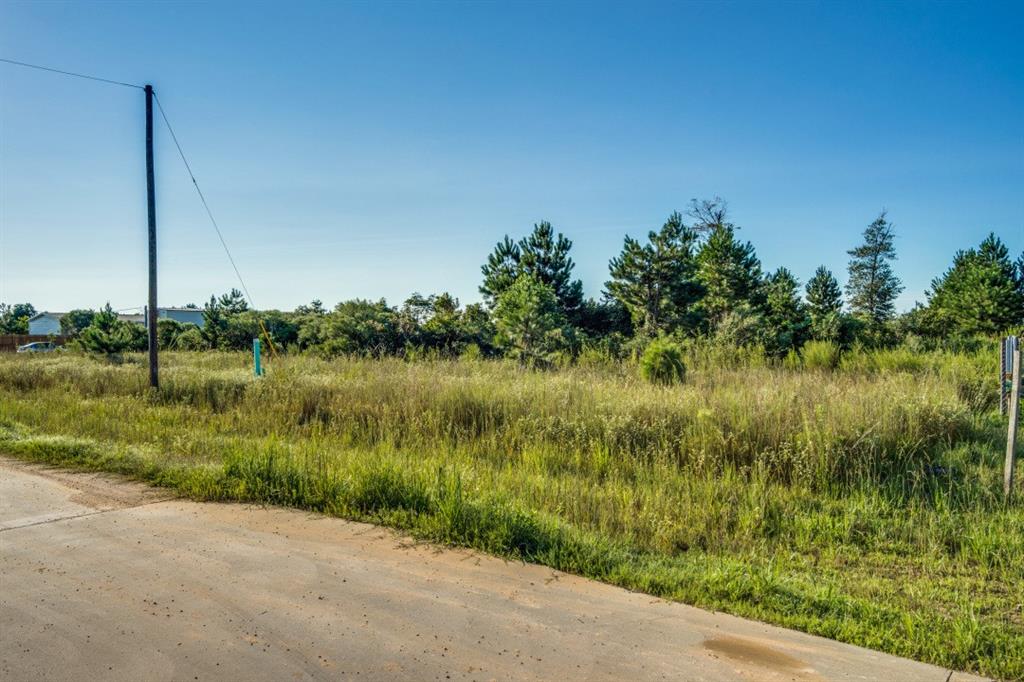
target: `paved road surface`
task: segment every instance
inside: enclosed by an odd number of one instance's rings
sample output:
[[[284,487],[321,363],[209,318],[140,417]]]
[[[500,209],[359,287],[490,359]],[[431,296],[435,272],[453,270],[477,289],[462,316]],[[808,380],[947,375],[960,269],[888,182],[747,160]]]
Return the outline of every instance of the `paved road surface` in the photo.
[[[0,680],[14,682],[74,680],[515,680],[824,680],[947,681],[949,671],[806,635],[664,601],[534,566],[420,544],[376,527],[286,510],[172,500],[166,492],[102,476],[45,470],[0,459]],[[952,680],[978,679],[954,674]]]

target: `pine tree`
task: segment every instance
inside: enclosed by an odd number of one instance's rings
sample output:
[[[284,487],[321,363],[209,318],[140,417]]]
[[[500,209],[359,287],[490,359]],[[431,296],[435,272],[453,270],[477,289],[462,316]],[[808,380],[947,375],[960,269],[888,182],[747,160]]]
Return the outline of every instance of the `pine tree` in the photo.
[[[928,293],[930,315],[939,329],[962,334],[995,334],[1024,323],[1024,274],[1010,258],[1006,246],[992,233],[978,247],[956,253],[951,269],[933,281],[931,289]]]
[[[236,288],[232,288],[230,292],[222,295],[219,299],[218,303],[223,312],[228,315],[236,314],[247,311],[249,307],[242,292]]]
[[[136,331],[134,323],[121,321],[108,303],[95,314],[90,325],[83,330],[76,341],[79,347],[86,351],[108,355],[114,355],[133,349],[138,350],[139,341],[138,337],[145,334],[140,326]]]
[[[849,278],[846,288],[850,310],[874,327],[878,327],[894,316],[896,298],[904,289],[900,280],[893,272],[890,262],[896,259],[893,225],[886,220],[886,212],[882,211],[876,220],[867,227],[863,233],[864,244],[848,251],[851,258],[848,268]]]
[[[807,311],[810,327],[810,336],[816,340],[839,341],[843,331],[842,307],[843,303],[841,288],[837,280],[825,266],[819,266],[814,275],[808,282],[806,288]]]
[[[838,282],[831,272],[824,266],[819,266],[812,277],[808,282],[805,290],[809,314],[813,318],[820,318],[833,313],[840,313],[843,305],[841,288]]]
[[[684,225],[680,214],[676,212],[670,216],[659,232],[649,232],[646,246],[626,235],[622,254],[611,260],[609,266],[611,278],[605,285],[607,294],[622,304],[628,311],[636,329],[649,336],[693,323],[693,307],[699,298],[702,290],[695,277],[696,266],[693,250],[697,237],[696,232]]]
[[[765,280],[765,319],[768,350],[777,355],[783,355],[790,350],[800,348],[806,339],[809,322],[806,309],[799,295],[799,283],[788,269],[781,267]]]
[[[529,274],[552,289],[565,315],[573,316],[582,304],[583,296],[582,282],[571,278],[575,265],[569,255],[573,242],[560,233],[555,233],[550,223],[543,221],[535,225],[531,234],[515,243],[506,235],[503,241],[499,242],[482,267],[484,278],[480,290],[491,307],[495,305],[498,297],[506,290],[523,274]]]
[[[697,253],[697,279],[706,291],[700,305],[712,325],[717,324],[725,314],[747,303],[755,310],[764,310],[764,296],[761,264],[751,243],[736,240],[733,224],[721,222],[710,229],[710,234]]]
[[[519,243],[521,254],[520,261],[522,272],[532,275],[553,290],[565,313],[570,316],[578,309],[583,300],[582,281],[572,279],[572,271],[576,265],[568,255],[573,242],[560,233],[556,236],[550,223],[543,221],[534,226],[534,231]]]
[[[508,356],[517,360],[524,366],[538,367],[547,366],[557,352],[568,346],[567,322],[553,289],[534,275],[524,273],[504,292],[499,296],[494,312],[494,320],[498,334],[498,343],[505,349]]]
[[[497,244],[493,252],[488,256],[487,261],[481,268],[484,278],[479,290],[490,307],[494,306],[498,297],[514,283],[520,272],[520,266],[521,252],[519,246],[506,234],[503,240]]]

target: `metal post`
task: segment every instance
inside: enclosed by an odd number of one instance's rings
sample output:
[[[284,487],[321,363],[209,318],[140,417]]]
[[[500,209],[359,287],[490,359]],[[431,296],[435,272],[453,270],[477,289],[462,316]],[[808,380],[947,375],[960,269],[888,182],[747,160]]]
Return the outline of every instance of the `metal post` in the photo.
[[[146,109],[146,154],[148,221],[148,307],[147,318],[150,386],[155,389],[159,388],[157,323],[158,319],[157,294],[156,216],[155,207],[154,157],[153,150],[153,87],[148,84],[144,86]]]
[[[258,377],[262,375],[261,360],[261,347],[259,338],[254,338],[253,341],[254,369],[255,376]]]
[[[999,407],[1001,416],[1005,416],[1007,407],[1006,373],[1007,363],[1007,350],[1009,346],[1009,338],[1004,338],[1000,344],[1000,354],[998,380],[999,388]]]
[[[1009,420],[1006,455],[1004,467],[1004,494],[1007,499],[1012,495],[1015,461],[1015,445],[1020,406],[1021,374],[1021,351],[1019,347],[1013,351],[1010,397],[1008,410]]]

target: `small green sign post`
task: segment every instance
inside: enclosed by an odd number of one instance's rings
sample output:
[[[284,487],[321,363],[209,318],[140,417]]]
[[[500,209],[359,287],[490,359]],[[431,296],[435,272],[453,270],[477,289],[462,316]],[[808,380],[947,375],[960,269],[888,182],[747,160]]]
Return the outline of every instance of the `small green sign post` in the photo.
[[[253,338],[253,345],[254,367],[254,373],[256,377],[262,376],[261,357],[261,347],[259,338]]]

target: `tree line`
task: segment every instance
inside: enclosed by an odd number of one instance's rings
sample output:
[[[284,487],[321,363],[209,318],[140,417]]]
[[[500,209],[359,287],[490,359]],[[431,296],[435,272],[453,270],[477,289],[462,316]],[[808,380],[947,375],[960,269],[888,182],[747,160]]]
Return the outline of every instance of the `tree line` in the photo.
[[[845,287],[822,265],[804,285],[784,266],[766,274],[752,244],[739,238],[724,201],[719,198],[692,201],[685,215],[674,211],[660,228],[639,239],[626,235],[621,252],[609,262],[609,275],[599,298],[585,298],[581,281],[573,276],[572,241],[543,221],[517,241],[505,235],[482,264],[481,302],[464,305],[448,293],[425,296],[415,293],[397,307],[382,300],[348,300],[328,311],[318,299],[291,312],[251,310],[239,290],[213,297],[203,305],[203,327],[162,319],[157,324],[161,348],[189,350],[246,349],[264,328],[278,349],[313,352],[328,356],[343,354],[509,357],[533,367],[576,357],[582,352],[597,352],[612,358],[639,353],[655,339],[755,349],[777,359],[799,351],[809,340],[828,342],[840,348],[892,346],[910,339],[929,346],[970,337],[994,335],[1024,327],[1024,253],[1013,260],[1004,244],[992,233],[978,246],[957,252],[949,269],[932,281],[924,302],[897,316],[894,303],[904,288],[896,272],[895,229],[884,211],[864,229],[861,243],[850,249]],[[146,334],[139,325],[119,320],[108,304],[99,311],[75,310],[61,318],[62,332],[84,349],[104,353],[146,349]],[[36,310],[29,304],[0,305],[0,333],[27,333],[27,320]]]

